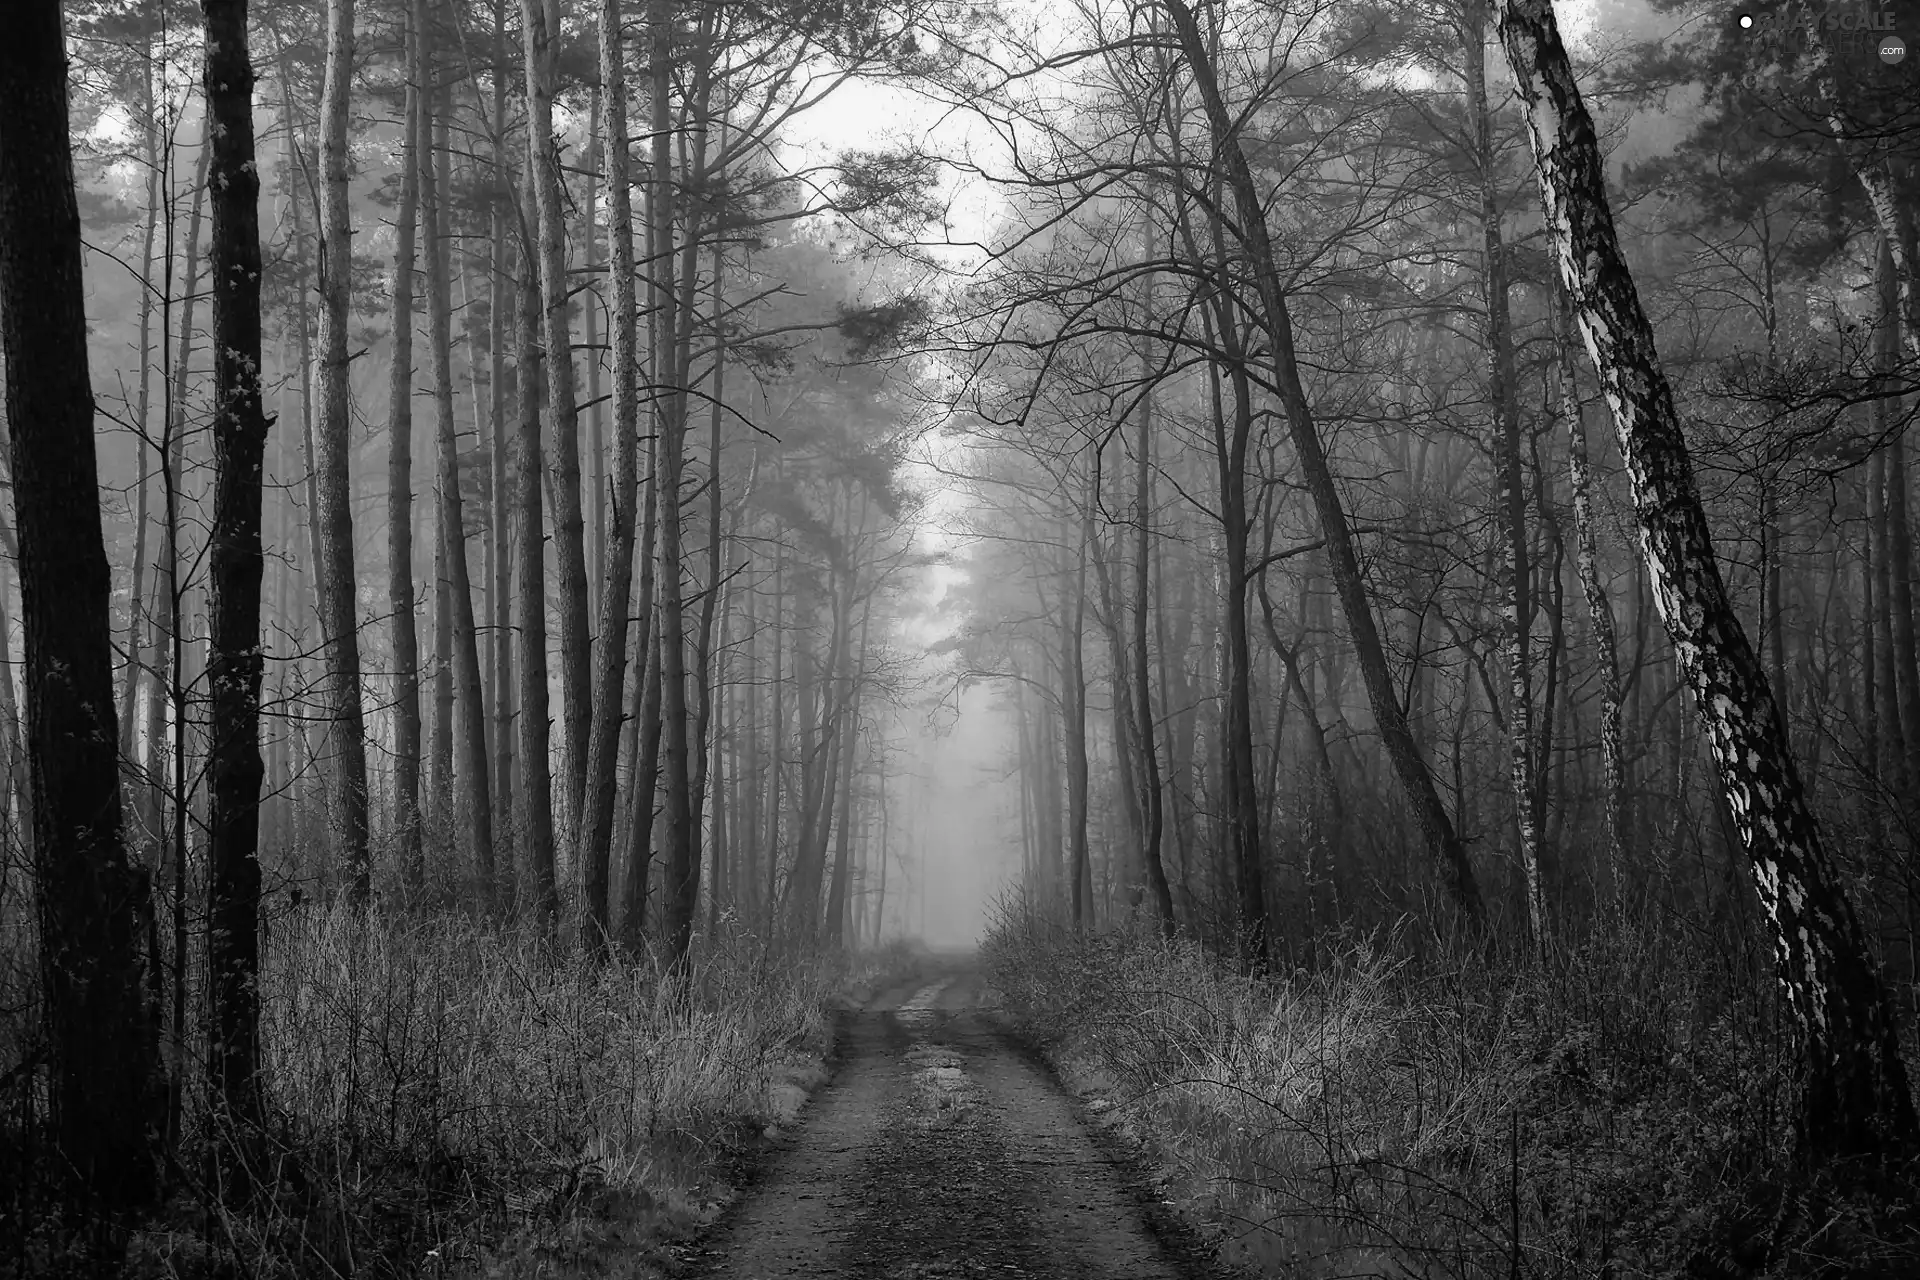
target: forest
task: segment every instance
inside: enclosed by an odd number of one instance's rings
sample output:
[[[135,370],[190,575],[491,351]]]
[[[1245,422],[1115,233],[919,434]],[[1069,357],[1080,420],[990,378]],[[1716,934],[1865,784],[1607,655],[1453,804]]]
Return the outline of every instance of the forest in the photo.
[[[1920,398],[1920,27],[1904,0],[615,0],[19,0],[0,20],[0,1276],[980,1276],[1566,1278],[1920,1276],[1920,653],[1908,428]]]

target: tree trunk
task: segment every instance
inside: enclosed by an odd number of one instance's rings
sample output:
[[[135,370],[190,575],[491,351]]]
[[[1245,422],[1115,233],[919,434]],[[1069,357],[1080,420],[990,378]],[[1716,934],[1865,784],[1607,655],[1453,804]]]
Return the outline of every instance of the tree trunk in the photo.
[[[321,384],[319,413],[314,433],[318,509],[313,513],[317,532],[321,628],[331,694],[330,711],[338,771],[335,834],[348,871],[350,902],[364,906],[371,888],[367,814],[368,806],[352,513],[348,326],[351,297],[351,209],[348,196],[348,116],[354,36],[354,0],[328,0],[326,64],[321,110],[324,181],[321,194],[320,325]]]
[[[143,46],[143,103],[147,117],[143,131],[148,172],[147,205],[140,266],[139,365],[137,400],[134,413],[140,469],[136,502],[135,531],[126,637],[127,675],[122,689],[119,717],[120,753],[124,763],[136,759],[137,697],[142,668],[142,624],[147,618],[145,573],[147,568],[151,466],[148,431],[151,396],[153,298],[152,259],[162,200],[158,146],[159,121],[154,117],[153,84],[153,45],[150,37]]]
[[[589,584],[605,584],[608,535],[607,485],[611,482],[607,469],[599,324],[600,306],[618,306],[596,297],[590,290],[585,293],[583,307],[586,330],[588,393],[587,492],[590,499],[590,520],[583,509],[583,522],[590,545]],[[624,67],[616,60],[619,80],[610,82],[603,52],[599,82],[591,88],[586,166],[584,270],[591,281],[598,263],[599,166],[605,141],[603,133],[603,101],[608,92],[625,92]],[[592,635],[601,635],[602,617],[596,613],[588,618]],[[607,194],[609,219],[611,223],[616,191],[609,180]],[[620,194],[631,213],[631,192]],[[609,329],[616,327],[618,320],[609,315]],[[607,44],[604,34],[600,37],[603,51]],[[590,607],[600,603],[589,596]],[[599,15],[604,33],[604,14]]]
[[[1798,1148],[1807,1157],[1911,1153],[1920,1143],[1920,1129],[1898,1048],[1891,1004],[1803,793],[1797,767],[1766,678],[1724,589],[1668,383],[1658,361],[1651,330],[1615,236],[1595,129],[1579,94],[1549,0],[1504,0],[1500,31],[1524,109],[1557,264],[1615,419],[1658,603],[1680,667],[1693,693],[1774,939],[1776,968],[1799,1032],[1807,1076],[1796,1120]]]
[[[1622,738],[1622,703],[1613,613],[1599,574],[1596,526],[1584,415],[1571,358],[1572,322],[1563,291],[1555,290],[1555,329],[1556,371],[1561,409],[1569,432],[1569,470],[1577,546],[1576,563],[1591,622],[1601,676],[1601,748],[1605,787],[1604,820],[1613,903],[1616,914],[1623,909],[1625,892],[1624,848],[1626,839],[1625,784]]]
[[[550,736],[541,473],[540,412],[542,361],[537,339],[540,317],[535,256],[523,252],[516,337],[516,364],[519,387],[519,421],[515,468],[516,631],[521,657],[518,675],[519,752],[523,791],[519,808],[526,853],[525,904],[544,925],[552,925],[558,909],[549,749]],[[534,161],[527,157],[527,186],[531,190]],[[529,227],[534,218],[523,214],[523,227]]]
[[[187,226],[179,335],[167,388],[159,452],[164,526],[156,555],[157,587],[164,606],[164,621],[155,618],[151,639],[156,652],[155,693],[148,706],[149,786],[146,790],[146,827],[157,839],[155,868],[164,874],[171,861],[171,912],[175,944],[172,1048],[178,1065],[171,1077],[170,1123],[178,1119],[180,1091],[184,1088],[184,982],[181,978],[186,947],[185,828],[181,806],[175,803],[171,833],[167,833],[169,795],[177,800],[184,790],[168,776],[184,772],[175,746],[167,744],[166,721],[170,708],[181,722],[184,703],[180,657],[184,642],[180,573],[180,495],[184,466],[185,412],[193,349],[194,321],[202,263],[199,240],[212,147],[203,127],[203,140],[193,179],[194,196]],[[163,300],[163,339],[171,302],[171,249],[168,245],[168,278]]]
[[[101,533],[78,212],[69,139],[66,51],[59,4],[45,1],[15,6],[0,51],[0,323],[25,637],[26,710],[34,805],[33,849],[50,1128],[74,1203],[117,1211],[150,1203],[157,1188],[156,1133],[165,1096],[143,941],[152,910],[149,875],[129,861],[124,845],[111,655],[110,572]]]
[[[479,651],[460,478],[453,395],[450,260],[448,214],[440,195],[446,184],[446,148],[426,144],[421,155],[422,216],[428,232],[427,260],[430,342],[436,407],[437,479],[440,513],[441,559],[446,568],[444,591],[449,608],[448,621],[462,775],[458,808],[465,825],[476,894],[482,912],[491,912],[496,904],[492,779],[488,758]],[[431,142],[431,135],[423,127],[421,142]]]
[[[1920,648],[1916,644],[1911,583],[1913,558],[1903,431],[1894,432],[1887,444],[1884,499],[1887,567],[1884,581],[1890,590],[1885,608],[1891,620],[1891,652],[1900,731],[1906,749],[1905,776],[1910,779],[1920,778]],[[1898,283],[1888,242],[1883,236],[1875,273],[1880,312],[1875,337],[1876,368],[1887,378],[1899,363]],[[1898,418],[1899,401],[1877,402],[1885,418]]]
[[[611,480],[614,487],[611,537],[599,614],[601,622],[590,737],[586,761],[585,819],[578,824],[582,909],[582,945],[596,956],[604,955],[610,940],[609,877],[618,754],[622,716],[635,535],[638,415],[635,366],[638,357],[631,199],[629,181],[625,67],[621,39],[621,14],[618,0],[601,0],[599,13],[602,81],[607,127],[607,168],[611,249],[608,271],[612,292],[614,435]],[[649,269],[649,309],[657,315],[656,273]],[[596,489],[596,510],[603,502]]]
[[[503,142],[494,134],[491,169],[494,186],[491,221],[490,390],[491,399],[489,561],[492,570],[490,596],[492,626],[489,631],[494,688],[493,788],[498,826],[508,837],[508,845],[495,868],[500,882],[499,907],[508,916],[517,911],[519,894],[514,854],[514,739],[515,687],[513,682],[512,585],[514,565],[510,535],[513,516],[509,496],[511,467],[505,391],[505,352],[509,312],[518,315],[517,292],[507,268],[507,210],[512,191]],[[494,0],[496,66],[505,67],[504,2]],[[504,120],[506,76],[496,73],[493,78],[493,121]]]
[[[665,842],[664,935],[668,954],[677,971],[686,972],[699,879],[692,814],[682,575],[682,522],[679,497],[683,470],[685,421],[677,406],[682,398],[669,392],[659,398],[676,406],[656,429],[661,493],[658,580],[663,722],[665,733]],[[674,256],[674,217],[669,98],[671,92],[673,7],[669,0],[651,0],[649,11],[652,106],[652,194],[648,208],[654,236],[653,271],[662,277],[649,286],[671,292]],[[669,306],[656,313],[654,370],[656,379],[676,365],[677,340],[675,308]]]
[[[552,537],[556,551],[561,689],[561,828],[571,836],[580,826],[588,751],[590,681],[588,615],[577,413],[566,269],[566,230],[562,208],[563,178],[551,119],[556,80],[557,7],[554,0],[522,0],[533,195],[537,206],[539,283],[545,312],[545,364],[552,429]]]
[[[854,778],[860,718],[861,693],[868,661],[868,638],[872,599],[870,595],[863,608],[858,655],[854,662],[852,686],[846,696],[844,723],[841,733],[839,764],[840,782],[832,882],[826,910],[827,945],[837,948],[844,943],[843,924],[849,901],[852,824],[854,820]]]
[[[1152,467],[1154,397],[1148,393],[1140,406],[1135,481],[1134,606],[1132,616],[1135,722],[1139,736],[1144,830],[1142,856],[1162,935],[1171,939],[1176,928],[1170,888],[1161,854],[1164,813],[1154,714],[1148,635],[1153,499]]]
[[[1087,701],[1084,648],[1088,558],[1091,553],[1092,521],[1100,475],[1096,453],[1092,462],[1075,530],[1077,537],[1070,612],[1063,611],[1061,619],[1061,664],[1065,709],[1065,737],[1068,801],[1068,863],[1071,921],[1076,933],[1088,928],[1090,880],[1088,816],[1089,780]]]
[[[1909,784],[1908,747],[1900,713],[1900,681],[1897,674],[1891,580],[1891,540],[1887,496],[1887,460],[1884,452],[1876,453],[1869,465],[1870,494],[1870,559],[1877,603],[1871,622],[1875,637],[1878,699],[1877,722],[1885,740],[1884,759],[1886,785],[1904,804]],[[1885,421],[1876,417],[1880,426],[1889,424],[1892,412],[1887,408]]]
[[[632,954],[641,954],[645,933],[645,910],[654,855],[654,831],[662,733],[661,714],[663,696],[660,628],[656,627],[644,638],[646,655],[642,676],[636,683],[637,718],[639,722],[638,752],[631,782],[633,815],[630,821],[621,921],[622,945]]]
[[[1233,357],[1228,370],[1235,398],[1231,428],[1216,411],[1214,447],[1221,490],[1221,522],[1225,555],[1223,564],[1221,693],[1222,697],[1221,771],[1239,952],[1256,973],[1265,973],[1271,962],[1270,924],[1267,915],[1253,743],[1251,652],[1247,626],[1248,540],[1250,525],[1246,502],[1246,454],[1253,427],[1251,391],[1244,364]],[[1245,350],[1237,336],[1229,342],[1229,351]],[[1237,324],[1222,308],[1222,321]]]
[[[413,274],[415,267],[415,228],[424,124],[420,97],[425,76],[425,0],[412,0],[406,23],[406,85],[399,169],[400,189],[395,218],[396,244],[392,294],[392,366],[389,392],[388,543],[388,603],[391,616],[394,693],[394,800],[392,834],[408,891],[417,896],[424,884],[419,788],[421,744],[421,719],[414,587],[412,509]]]
[[[1509,677],[1506,726],[1509,742],[1509,780],[1513,797],[1517,851],[1524,878],[1529,931],[1535,949],[1545,948],[1547,923],[1540,870],[1534,809],[1533,709],[1530,634],[1533,611],[1520,426],[1515,394],[1507,273],[1500,213],[1496,199],[1496,161],[1485,73],[1485,43],[1489,16],[1487,0],[1472,0],[1467,10],[1463,42],[1469,110],[1472,118],[1482,239],[1485,340],[1490,361],[1488,392],[1495,422],[1491,452],[1498,474],[1506,555],[1502,570],[1505,655]]]
[[[259,805],[264,768],[259,746],[260,694],[264,670],[260,617],[264,557],[261,538],[264,453],[269,424],[262,403],[261,259],[252,100],[254,76],[247,46],[247,0],[205,0],[206,48],[205,81],[210,122],[212,211],[211,266],[215,388],[214,447],[214,506],[209,541],[211,639],[208,664],[211,710],[209,746],[208,1054],[223,1191],[233,1200],[250,1197],[252,1175],[247,1151],[264,1118],[260,1083],[258,927],[261,881],[258,847]]]

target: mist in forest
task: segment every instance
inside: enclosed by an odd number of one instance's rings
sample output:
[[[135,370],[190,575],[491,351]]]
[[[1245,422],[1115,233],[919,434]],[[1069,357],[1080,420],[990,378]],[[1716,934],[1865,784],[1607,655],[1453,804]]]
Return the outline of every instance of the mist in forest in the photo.
[[[1659,1],[333,0],[30,0],[0,51],[0,292],[6,357],[0,559],[0,1280],[93,1238],[9,1248],[14,1222],[105,1222],[120,1254],[222,1223],[220,1274],[349,1274],[358,1259],[534,1258],[583,1218],[655,1214],[662,1237],[720,1222],[751,1136],[795,1129],[837,1060],[870,1090],[876,1169],[984,1168],[1026,1106],[979,1101],[1016,1078],[1047,1133],[1079,1143],[1063,1088],[1165,1162],[1176,1212],[1248,1228],[1218,1247],[1273,1275],[1454,1268],[1459,1277],[1790,1274],[1830,1249],[1871,1274],[1920,1274],[1908,1202],[1920,1147],[1920,608],[1912,422],[1920,402],[1920,4]],[[899,1224],[917,1189],[860,1211]]]

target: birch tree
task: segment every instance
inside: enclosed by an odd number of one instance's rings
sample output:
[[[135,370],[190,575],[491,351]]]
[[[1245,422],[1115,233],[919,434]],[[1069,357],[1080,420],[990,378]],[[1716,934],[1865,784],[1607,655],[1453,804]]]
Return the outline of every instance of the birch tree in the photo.
[[[1920,1130],[1897,1040],[1893,1008],[1813,814],[1765,672],[1728,600],[1672,395],[1635,284],[1618,246],[1596,132],[1575,81],[1550,0],[1503,0],[1499,29],[1523,108],[1557,269],[1615,422],[1657,605],[1700,716],[1774,944],[1775,967],[1797,1027],[1806,1079],[1794,1125],[1803,1157],[1905,1155],[1920,1147]]]

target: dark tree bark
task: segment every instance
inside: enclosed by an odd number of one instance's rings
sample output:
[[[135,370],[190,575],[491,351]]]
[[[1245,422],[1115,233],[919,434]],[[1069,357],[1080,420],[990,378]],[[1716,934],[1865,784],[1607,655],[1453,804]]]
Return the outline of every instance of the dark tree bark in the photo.
[[[656,452],[661,496],[658,579],[665,778],[665,840],[664,933],[668,955],[678,970],[687,964],[700,882],[691,798],[690,730],[686,683],[686,641],[682,577],[682,520],[679,497],[684,466],[685,420],[679,395],[656,393],[659,402],[673,405],[657,428]],[[648,209],[653,233],[653,271],[661,277],[656,287],[671,293],[674,256],[674,201],[669,99],[672,85],[673,5],[667,0],[653,0],[648,8],[652,105],[652,191]],[[656,380],[675,367],[678,344],[674,308],[668,307],[656,327],[654,367]]]
[[[37,887],[41,980],[51,1131],[75,1198],[117,1210],[150,1203],[158,1185],[154,1136],[162,1125],[165,1094],[143,941],[152,908],[148,875],[129,861],[124,845],[111,660],[108,564],[101,534],[78,213],[70,149],[66,60],[60,4],[38,0],[14,6],[0,50],[0,323],[21,580],[27,728],[34,806],[33,868]]]
[[[540,401],[543,362],[536,337],[540,321],[537,261],[531,249],[522,255],[523,278],[518,285],[518,323],[516,327],[516,374],[519,385],[519,418],[514,465],[514,541],[516,545],[516,637],[521,656],[518,672],[519,742],[523,792],[519,808],[527,861],[524,904],[543,922],[552,922],[558,910],[549,752],[550,734],[541,481]],[[523,214],[523,227],[530,231],[536,219]],[[532,191],[532,161],[528,159],[527,188]],[[528,233],[521,243],[531,246],[533,237]]]
[[[1171,893],[1162,857],[1164,812],[1154,713],[1148,634],[1151,532],[1153,500],[1152,476],[1154,397],[1148,393],[1139,409],[1134,503],[1137,528],[1133,564],[1135,597],[1132,611],[1133,683],[1140,757],[1144,831],[1142,847],[1144,865],[1162,935],[1172,939],[1176,929]]]
[[[393,347],[388,420],[388,586],[394,689],[394,786],[393,835],[407,888],[417,894],[425,884],[420,812],[421,719],[413,561],[412,424],[415,234],[421,146],[425,0],[411,0],[406,19],[407,77],[399,170],[400,188],[395,217],[396,240],[392,308]]]
[[[839,749],[839,799],[834,838],[835,849],[825,918],[827,946],[837,948],[845,941],[844,922],[850,900],[852,827],[855,820],[854,781],[860,724],[860,711],[869,655],[868,640],[873,601],[870,594],[863,607],[857,656],[854,660],[852,686],[848,692]]]
[[[595,559],[605,561],[593,703],[586,761],[585,816],[577,825],[579,842],[576,859],[581,879],[582,945],[595,955],[605,954],[610,938],[609,887],[617,760],[623,711],[638,486],[637,455],[638,415],[635,366],[638,355],[631,197],[629,181],[625,67],[618,0],[600,0],[601,79],[607,122],[607,166],[611,252],[608,267],[612,293],[614,437],[611,479],[614,489],[610,550]],[[649,271],[649,307],[660,305],[652,286],[657,277]]]
[[[1091,878],[1089,839],[1089,765],[1087,705],[1088,698],[1084,646],[1088,561],[1093,551],[1093,514],[1100,482],[1097,442],[1093,445],[1089,472],[1078,518],[1073,522],[1077,544],[1072,563],[1072,605],[1060,614],[1060,657],[1063,695],[1068,799],[1068,861],[1070,917],[1076,933],[1089,928]]]
[[[324,183],[321,190],[320,323],[321,394],[318,419],[313,434],[318,505],[314,511],[322,636],[330,688],[331,733],[338,769],[335,826],[347,867],[350,901],[364,905],[371,888],[367,817],[368,803],[350,481],[350,412],[348,326],[351,292],[351,213],[348,198],[348,114],[353,47],[354,0],[328,0],[326,68],[321,108]]]
[[[443,194],[447,186],[447,148],[432,145],[432,135],[423,127],[419,143],[423,225],[427,234],[426,256],[430,351],[435,399],[437,489],[448,637],[451,654],[450,674],[459,719],[457,756],[461,773],[459,817],[466,830],[475,893],[482,911],[491,912],[497,904],[492,781],[488,758],[482,676],[469,564],[453,399],[449,219]],[[432,60],[422,57],[423,72],[431,84]]]
[[[570,838],[580,825],[588,749],[590,680],[588,602],[581,495],[576,384],[569,317],[563,176],[551,118],[557,78],[558,6],[555,0],[522,0],[532,197],[535,204],[536,262],[544,314],[544,362],[551,427],[551,534],[556,555],[561,706],[561,828]]]
[[[1912,582],[1913,553],[1903,432],[1894,431],[1888,440],[1884,470],[1885,487],[1883,500],[1886,570],[1883,580],[1889,591],[1885,603],[1891,642],[1888,651],[1894,676],[1890,691],[1897,705],[1900,737],[1905,747],[1904,776],[1909,779],[1920,778],[1920,645],[1916,644]],[[1875,280],[1879,306],[1874,351],[1876,372],[1889,382],[1900,360],[1900,300],[1895,258],[1889,239],[1882,236],[1877,257]],[[1877,401],[1877,422],[1884,424],[1897,413],[1897,402]]]
[[[515,687],[513,681],[512,591],[513,567],[509,544],[511,520],[509,497],[510,447],[504,373],[509,314],[515,311],[507,248],[507,211],[511,190],[501,139],[497,132],[491,140],[490,170],[494,185],[494,208],[490,223],[490,394],[491,400],[489,561],[491,568],[490,664],[494,683],[493,790],[498,828],[511,833],[514,828],[514,741]],[[500,882],[499,907],[510,915],[518,906],[515,860],[509,848],[496,867]],[[494,0],[496,65],[505,65],[504,2]],[[493,121],[505,119],[505,75],[493,77]]]
[[[264,560],[261,532],[264,454],[269,425],[261,400],[261,257],[258,220],[258,183],[252,114],[254,76],[248,50],[246,0],[203,0],[206,28],[205,84],[210,116],[211,267],[215,387],[214,446],[214,508],[209,539],[211,637],[208,664],[211,705],[209,756],[208,1055],[224,1191],[238,1199],[251,1193],[246,1139],[261,1125],[258,968],[261,874],[258,856],[259,806],[264,767],[258,738],[263,665],[260,613]]]
[[[1668,383],[1613,226],[1597,135],[1578,90],[1549,0],[1504,0],[1499,28],[1525,114],[1557,265],[1615,422],[1660,611],[1701,718],[1774,942],[1775,964],[1798,1030],[1807,1076],[1795,1120],[1798,1148],[1804,1157],[1907,1154],[1920,1147],[1920,1130],[1896,1038],[1892,1006],[1810,809],[1770,684],[1726,594]]]

